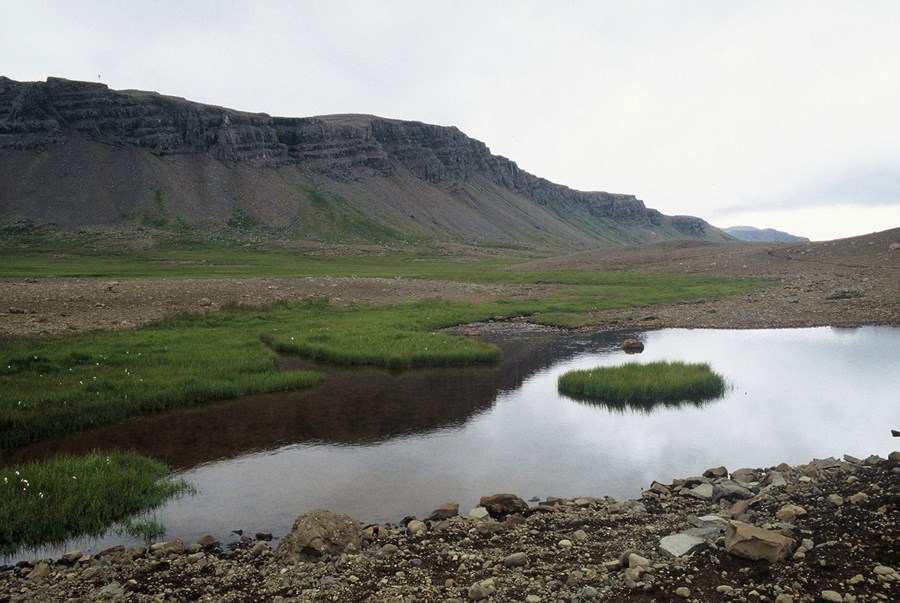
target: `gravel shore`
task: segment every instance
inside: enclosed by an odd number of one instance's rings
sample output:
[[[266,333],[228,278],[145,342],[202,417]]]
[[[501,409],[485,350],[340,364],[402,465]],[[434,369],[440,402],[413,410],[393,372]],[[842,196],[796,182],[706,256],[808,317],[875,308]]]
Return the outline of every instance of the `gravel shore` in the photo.
[[[531,603],[596,601],[889,602],[900,599],[900,451],[887,458],[815,459],[806,465],[733,469],[713,466],[702,475],[663,484],[655,481],[639,500],[619,501],[609,498],[550,499],[528,503],[511,494],[484,497],[481,506],[460,516],[454,504],[444,505],[428,518],[411,518],[396,526],[365,526],[331,512],[311,512],[299,517],[291,534],[275,546],[271,535],[244,536],[232,543],[219,543],[207,536],[195,543],[165,542],[128,550],[119,547],[91,556],[74,550],[58,560],[41,559],[0,569],[0,602],[162,601],[279,602],[332,601],[523,601]]]

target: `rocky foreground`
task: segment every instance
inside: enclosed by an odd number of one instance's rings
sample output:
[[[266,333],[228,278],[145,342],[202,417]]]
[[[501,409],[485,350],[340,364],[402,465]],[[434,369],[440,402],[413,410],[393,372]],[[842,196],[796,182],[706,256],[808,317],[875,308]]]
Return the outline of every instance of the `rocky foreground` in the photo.
[[[0,569],[0,602],[49,601],[284,601],[524,601],[530,603],[584,601],[775,601],[781,603],[812,601],[900,601],[900,451],[888,457],[818,459],[804,465],[727,471],[723,466],[668,484],[654,482],[640,500],[619,501],[609,498],[551,499],[530,504],[511,494],[485,496],[477,509],[461,517],[455,504],[444,505],[428,518],[406,520],[402,526],[362,525],[346,516],[318,510],[300,516],[289,534],[274,548],[264,533],[223,546],[210,536],[188,545],[176,540],[128,550],[120,547],[91,556],[74,550],[58,560],[38,560]]]

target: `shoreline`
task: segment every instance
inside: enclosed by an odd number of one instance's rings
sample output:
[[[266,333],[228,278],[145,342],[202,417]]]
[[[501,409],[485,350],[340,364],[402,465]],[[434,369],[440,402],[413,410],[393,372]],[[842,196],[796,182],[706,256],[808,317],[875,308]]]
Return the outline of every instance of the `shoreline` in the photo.
[[[588,601],[592,600],[807,601],[892,601],[900,595],[900,452],[887,457],[815,459],[793,467],[784,464],[763,469],[711,467],[701,475],[651,484],[639,499],[620,501],[607,497],[552,498],[528,504],[511,494],[482,499],[482,506],[462,517],[451,504],[435,510],[430,518],[414,519],[400,525],[364,525],[326,513],[274,546],[270,534],[245,535],[229,548],[209,536],[195,543],[167,542],[127,550],[120,546],[93,556],[72,550],[57,560],[38,560],[0,568],[0,601],[131,601],[172,600],[227,601],[262,600],[283,601]],[[760,537],[788,543],[777,555],[767,543],[743,551],[728,533],[751,529],[761,530]],[[331,544],[325,534],[336,534],[341,521],[350,521],[357,528]],[[761,553],[772,558],[750,559]]]

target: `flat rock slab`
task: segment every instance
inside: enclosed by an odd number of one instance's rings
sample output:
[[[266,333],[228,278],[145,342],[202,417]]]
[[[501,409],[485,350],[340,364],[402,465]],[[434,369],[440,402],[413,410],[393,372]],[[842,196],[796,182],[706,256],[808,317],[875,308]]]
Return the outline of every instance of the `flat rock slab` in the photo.
[[[772,562],[784,559],[789,553],[793,544],[791,539],[779,533],[761,528],[745,523],[737,521],[730,521],[726,531],[725,544],[726,553],[752,560],[765,560]]]
[[[706,541],[700,537],[684,533],[673,534],[660,539],[659,549],[664,554],[673,557],[680,557],[706,547]]]

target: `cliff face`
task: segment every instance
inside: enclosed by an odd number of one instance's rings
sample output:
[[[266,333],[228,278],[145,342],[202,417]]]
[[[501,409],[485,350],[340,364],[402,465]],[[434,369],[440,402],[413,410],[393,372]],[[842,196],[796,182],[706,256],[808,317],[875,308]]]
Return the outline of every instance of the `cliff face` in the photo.
[[[323,231],[336,237],[350,219],[350,238],[394,237],[405,238],[446,238],[468,243],[513,243],[576,247],[598,242],[619,242],[683,238],[721,239],[721,233],[698,218],[664,216],[630,195],[576,191],[524,172],[511,160],[492,154],[484,143],[470,138],[455,128],[358,115],[288,118],[246,113],[147,92],[109,90],[106,85],[49,78],[46,82],[16,82],[0,76],[0,220],[26,220],[64,225],[95,222],[113,223],[149,213],[191,224],[224,224],[239,214],[253,223],[297,236],[312,236]]]

